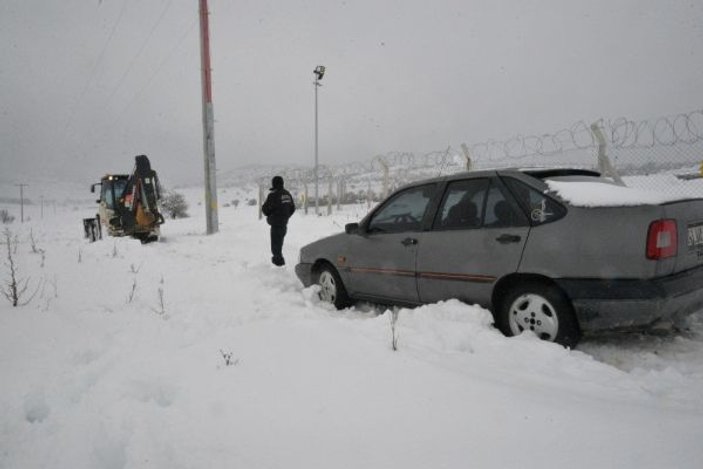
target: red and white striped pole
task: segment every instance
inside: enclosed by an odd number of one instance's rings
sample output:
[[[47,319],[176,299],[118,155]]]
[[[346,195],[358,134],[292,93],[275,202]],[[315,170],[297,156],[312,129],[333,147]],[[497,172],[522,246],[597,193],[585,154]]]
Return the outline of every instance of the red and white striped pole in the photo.
[[[205,198],[207,234],[212,234],[218,231],[218,224],[215,153],[214,142],[214,116],[212,98],[211,69],[210,55],[208,9],[207,0],[199,0],[200,24],[202,83],[202,108],[204,151],[205,185]]]

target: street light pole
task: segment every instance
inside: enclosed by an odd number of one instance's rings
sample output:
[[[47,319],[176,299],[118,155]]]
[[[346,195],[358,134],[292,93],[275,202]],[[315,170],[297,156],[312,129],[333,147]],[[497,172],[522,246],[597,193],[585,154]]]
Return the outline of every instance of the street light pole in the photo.
[[[314,142],[315,158],[314,174],[315,184],[315,214],[319,216],[319,191],[318,168],[318,92],[318,88],[322,85],[318,82],[323,78],[325,71],[325,66],[320,65],[315,68],[314,73],[316,77],[314,82],[315,98],[315,144]]]

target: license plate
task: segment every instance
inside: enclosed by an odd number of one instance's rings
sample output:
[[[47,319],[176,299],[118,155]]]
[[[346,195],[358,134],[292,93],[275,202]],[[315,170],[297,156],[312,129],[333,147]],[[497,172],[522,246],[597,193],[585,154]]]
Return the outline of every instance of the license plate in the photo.
[[[689,249],[693,250],[699,247],[703,247],[703,222],[691,225],[688,225],[688,245]]]

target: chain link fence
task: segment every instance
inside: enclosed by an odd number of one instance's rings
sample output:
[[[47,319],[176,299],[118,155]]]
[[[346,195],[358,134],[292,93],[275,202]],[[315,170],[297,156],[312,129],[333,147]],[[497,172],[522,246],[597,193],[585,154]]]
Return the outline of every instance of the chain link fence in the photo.
[[[329,214],[343,204],[357,203],[371,205],[381,200],[396,188],[417,180],[470,170],[530,167],[576,167],[596,170],[607,176],[622,181],[625,185],[690,197],[703,197],[703,109],[691,112],[639,121],[620,118],[589,123],[582,121],[576,123],[569,128],[542,135],[518,136],[503,141],[492,140],[471,144],[464,144],[422,154],[397,151],[375,156],[371,159],[338,165],[320,165],[318,173],[318,201],[314,196],[314,168],[272,168],[268,174],[280,174],[306,213],[312,208],[320,215]],[[271,176],[259,176],[256,180],[260,188],[260,198],[265,197]]]

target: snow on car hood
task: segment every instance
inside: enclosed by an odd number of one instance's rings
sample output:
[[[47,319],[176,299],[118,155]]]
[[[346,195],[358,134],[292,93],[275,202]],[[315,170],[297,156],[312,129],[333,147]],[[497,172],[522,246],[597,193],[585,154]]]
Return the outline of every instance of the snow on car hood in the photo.
[[[620,206],[652,205],[656,205],[686,198],[680,194],[669,194],[652,190],[614,185],[608,182],[592,181],[565,181],[545,180],[551,192],[555,193],[563,200],[573,206],[589,207]]]

